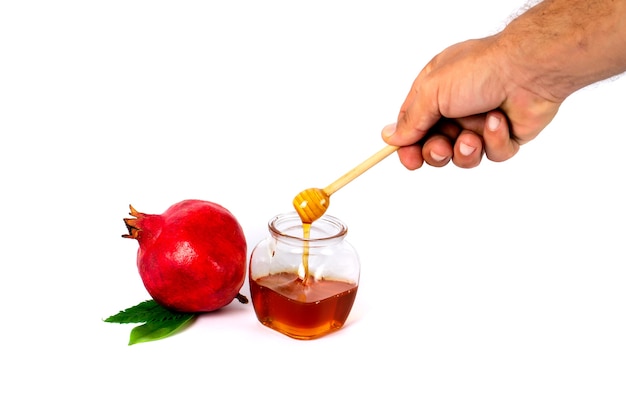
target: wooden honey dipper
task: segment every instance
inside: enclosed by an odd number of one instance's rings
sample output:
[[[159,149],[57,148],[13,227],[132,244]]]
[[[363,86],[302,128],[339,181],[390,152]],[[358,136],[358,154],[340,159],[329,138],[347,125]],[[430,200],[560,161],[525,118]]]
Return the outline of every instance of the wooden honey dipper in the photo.
[[[383,148],[332,183],[323,189],[317,188],[310,188],[300,192],[293,200],[293,206],[304,224],[310,224],[324,215],[330,203],[330,196],[334,193],[397,150],[398,146],[387,145]]]

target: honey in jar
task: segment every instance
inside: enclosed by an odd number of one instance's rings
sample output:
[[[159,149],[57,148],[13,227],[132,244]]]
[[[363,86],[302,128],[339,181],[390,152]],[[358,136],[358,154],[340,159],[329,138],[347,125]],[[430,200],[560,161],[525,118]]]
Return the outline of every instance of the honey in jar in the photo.
[[[296,339],[315,339],[342,328],[348,318],[357,294],[360,271],[360,264],[356,250],[346,241],[347,227],[339,219],[326,215],[307,226],[307,233],[303,233],[303,224],[296,212],[275,216],[268,224],[270,236],[258,244],[252,252],[249,267],[249,282],[253,306],[258,319],[263,325]]]

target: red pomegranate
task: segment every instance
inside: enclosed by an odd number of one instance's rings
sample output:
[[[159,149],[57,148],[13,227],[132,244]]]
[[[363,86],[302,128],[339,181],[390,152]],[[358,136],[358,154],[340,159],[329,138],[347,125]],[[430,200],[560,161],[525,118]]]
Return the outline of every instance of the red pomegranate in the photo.
[[[136,239],[139,244],[137,264],[144,286],[155,301],[165,307],[176,311],[197,313],[213,311],[223,307],[236,298],[246,300],[238,293],[244,284],[247,259],[247,247],[243,230],[235,217],[225,208],[215,203],[201,200],[185,200],[171,206],[162,215],[140,213],[130,206],[130,215],[135,217],[123,219],[129,231],[123,237]]]

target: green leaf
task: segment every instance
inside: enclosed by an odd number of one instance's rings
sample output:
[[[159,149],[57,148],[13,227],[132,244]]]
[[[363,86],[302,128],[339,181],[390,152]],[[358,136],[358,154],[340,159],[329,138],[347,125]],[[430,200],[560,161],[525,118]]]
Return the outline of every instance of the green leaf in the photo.
[[[164,307],[153,300],[148,300],[122,311],[104,320],[105,322],[126,324],[129,323],[145,323],[136,327],[131,331],[129,345],[156,340],[162,339],[180,331],[189,325],[197,315],[197,313],[184,313],[170,310]]]
[[[183,313],[170,310],[162,306],[153,300],[148,300],[122,311],[106,319],[105,322],[118,323],[126,324],[127,323],[139,323],[154,322],[172,320],[176,320],[184,317],[188,317],[191,313]]]
[[[163,321],[152,321],[136,327],[131,331],[129,345],[157,340],[165,338],[179,331],[188,326],[195,317],[195,314],[186,314],[186,316],[170,319]]]

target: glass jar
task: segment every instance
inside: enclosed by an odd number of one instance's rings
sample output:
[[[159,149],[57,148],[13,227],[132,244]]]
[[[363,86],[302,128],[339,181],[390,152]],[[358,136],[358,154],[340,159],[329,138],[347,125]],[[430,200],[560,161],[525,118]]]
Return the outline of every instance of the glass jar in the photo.
[[[305,238],[305,229],[297,212],[277,215],[268,222],[269,236],[257,244],[251,254],[249,265],[249,280],[252,302],[257,318],[263,325],[296,339],[314,339],[340,329],[347,320],[356,296],[360,275],[360,263],[357,252],[346,239],[348,228],[342,221],[327,214],[311,224],[309,234]]]

